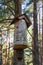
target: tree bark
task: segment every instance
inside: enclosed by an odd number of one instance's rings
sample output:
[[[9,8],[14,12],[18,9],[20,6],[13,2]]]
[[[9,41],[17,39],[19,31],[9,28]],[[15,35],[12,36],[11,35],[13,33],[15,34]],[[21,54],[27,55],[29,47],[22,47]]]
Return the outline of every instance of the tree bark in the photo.
[[[34,29],[33,34],[34,38],[33,43],[33,65],[39,65],[39,54],[38,41],[38,32],[37,19],[37,1],[35,0],[33,0],[34,4],[34,8],[33,17],[34,22],[33,25]]]
[[[9,60],[10,48],[10,27],[8,27],[7,32],[7,64],[9,65],[10,64],[9,62],[10,58]]]
[[[2,65],[2,31],[0,29],[0,38],[1,36],[0,43],[0,65]]]
[[[43,65],[43,0],[42,1],[42,38],[41,49],[41,54],[40,52],[41,56],[41,65]]]
[[[42,1],[42,65],[43,65],[43,0]]]

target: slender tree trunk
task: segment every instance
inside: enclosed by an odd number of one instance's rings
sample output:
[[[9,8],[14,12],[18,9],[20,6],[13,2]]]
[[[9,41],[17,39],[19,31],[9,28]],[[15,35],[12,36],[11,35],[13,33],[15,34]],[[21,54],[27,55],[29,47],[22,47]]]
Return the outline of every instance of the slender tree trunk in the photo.
[[[9,65],[9,59],[10,47],[10,27],[8,27],[7,32],[7,64]]]
[[[2,31],[0,29],[0,38],[1,36],[0,41],[0,65],[2,65]]]
[[[4,36],[3,31],[0,30],[0,38],[1,36],[0,41],[0,65],[2,65],[2,52],[3,54],[2,50],[2,46],[3,36]]]
[[[43,0],[42,1],[42,38],[41,49],[41,65],[43,65]]]
[[[43,65],[43,0],[42,1],[42,65]]]
[[[22,50],[14,50],[14,61],[13,59],[14,65],[24,65],[24,50],[20,49]],[[14,0],[15,6],[15,16],[17,16],[21,14],[21,4],[20,0]],[[20,56],[22,55],[22,60],[19,60],[17,57],[17,52],[20,52],[18,53],[22,52],[22,54]]]
[[[33,23],[34,28],[33,35],[34,35],[33,46],[33,65],[39,65],[39,54],[38,41],[38,32],[37,19],[37,1],[36,0],[32,0],[34,1],[34,10],[33,14],[34,12],[33,16],[34,24]]]
[[[4,59],[3,60],[3,64],[6,65],[6,55],[7,51],[2,50],[4,51],[3,55]],[[4,32],[2,30],[2,43],[4,40]],[[3,45],[4,45],[4,44],[3,43]],[[6,49],[5,48],[5,50],[6,50]]]

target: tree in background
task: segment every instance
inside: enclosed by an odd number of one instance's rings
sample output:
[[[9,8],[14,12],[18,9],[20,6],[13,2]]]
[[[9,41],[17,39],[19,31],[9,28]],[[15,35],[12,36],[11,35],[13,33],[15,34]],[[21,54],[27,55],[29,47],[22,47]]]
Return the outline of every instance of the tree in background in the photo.
[[[34,36],[33,43],[33,65],[39,65],[39,54],[38,41],[38,32],[37,19],[37,0],[33,0],[34,5],[33,18],[34,21],[33,26],[34,27],[33,32],[33,38]]]
[[[42,1],[42,38],[41,49],[41,54],[40,52],[41,56],[41,65],[43,65],[43,0]]]
[[[43,65],[43,0],[42,1],[42,65]]]
[[[0,65],[2,65],[2,31],[0,29]]]

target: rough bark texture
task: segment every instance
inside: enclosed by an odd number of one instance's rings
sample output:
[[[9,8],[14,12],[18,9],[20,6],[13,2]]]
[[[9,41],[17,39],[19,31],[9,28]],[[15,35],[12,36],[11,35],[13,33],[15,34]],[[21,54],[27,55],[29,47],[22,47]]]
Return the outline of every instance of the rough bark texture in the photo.
[[[2,44],[0,44],[0,65],[2,65]]]
[[[13,65],[24,65],[24,50],[20,49],[22,50],[14,50],[14,56]],[[15,6],[15,16],[22,14],[21,13],[21,4],[20,0],[14,0]],[[22,56],[22,59],[18,58],[18,57]],[[19,56],[18,53],[19,53],[21,54]],[[19,52],[23,52],[21,53]]]
[[[7,64],[9,65],[9,62],[10,58],[9,60],[10,48],[10,26],[7,31]]]
[[[43,65],[43,0],[42,1],[42,65]]]
[[[2,65],[2,31],[0,31],[0,38],[1,36],[0,43],[0,65]]]
[[[34,10],[33,15],[34,19],[33,17],[34,23],[33,27],[34,26],[33,36],[34,34],[34,39],[33,42],[34,40],[33,45],[33,65],[39,65],[39,55],[38,42],[38,32],[37,19],[37,4],[36,0],[32,0],[34,1]]]
[[[43,0],[42,1],[42,38],[41,49],[40,53],[41,55],[41,65],[43,65]]]

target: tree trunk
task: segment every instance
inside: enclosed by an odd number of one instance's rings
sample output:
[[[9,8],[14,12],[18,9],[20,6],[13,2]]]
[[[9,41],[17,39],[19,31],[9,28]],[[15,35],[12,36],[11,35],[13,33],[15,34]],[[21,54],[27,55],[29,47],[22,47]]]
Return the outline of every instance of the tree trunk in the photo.
[[[14,50],[14,58],[13,63],[14,61],[13,65],[24,65],[24,50],[20,49],[22,50]],[[21,14],[21,4],[20,0],[14,0],[15,6],[15,17]],[[19,58],[21,56],[22,56],[22,60],[19,60],[17,56],[18,54]],[[22,52],[22,55],[21,53],[19,57],[18,53],[19,51],[19,53]]]
[[[8,27],[7,32],[7,65],[9,65],[9,60],[11,59],[9,59],[10,47],[10,27]]]
[[[39,65],[39,54],[38,41],[38,32],[37,19],[37,1],[36,0],[32,0],[34,1],[34,9],[33,16],[34,24],[33,22],[34,29],[33,34],[34,38],[33,43],[33,65]]]
[[[0,65],[2,65],[2,31],[0,29],[0,38],[1,36],[0,41]]]
[[[43,65],[43,0],[42,1],[42,38],[41,49],[41,65]]]
[[[43,65],[43,0],[42,1],[42,65]]]

